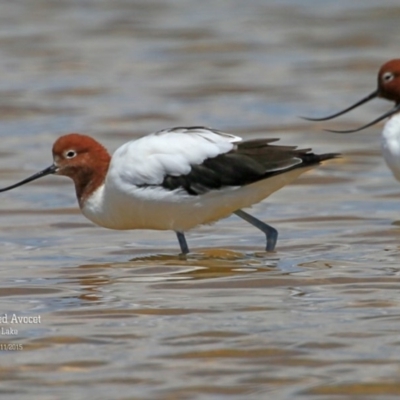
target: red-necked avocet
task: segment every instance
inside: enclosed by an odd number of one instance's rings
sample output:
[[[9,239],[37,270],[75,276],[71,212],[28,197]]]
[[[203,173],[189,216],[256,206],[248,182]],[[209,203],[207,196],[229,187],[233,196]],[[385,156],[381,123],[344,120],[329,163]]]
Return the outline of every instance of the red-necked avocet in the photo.
[[[89,220],[103,227],[119,230],[146,229],[175,231],[183,254],[190,252],[183,233],[199,225],[211,223],[234,213],[266,234],[266,251],[274,251],[278,234],[274,228],[241,210],[264,199],[322,161],[334,158],[339,155],[332,153],[316,155],[307,149],[271,144],[278,139],[256,139],[243,141],[240,137],[203,127],[178,127],[160,131],[126,143],[119,147],[111,157],[106,149],[92,137],[74,133],[68,134],[57,139],[53,146],[53,165],[20,182],[0,190],[7,191],[50,174],[69,176],[74,182],[78,201],[82,212]]]

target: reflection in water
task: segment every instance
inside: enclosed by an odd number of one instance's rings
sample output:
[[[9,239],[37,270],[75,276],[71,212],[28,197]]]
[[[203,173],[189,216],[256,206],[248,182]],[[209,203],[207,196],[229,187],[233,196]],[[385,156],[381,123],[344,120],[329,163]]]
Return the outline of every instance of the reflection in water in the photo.
[[[197,253],[193,253],[185,257],[168,255],[153,255],[135,258],[127,262],[85,264],[72,268],[66,268],[57,272],[63,276],[64,281],[75,286],[79,285],[84,293],[80,293],[77,297],[84,305],[88,303],[104,304],[109,300],[108,296],[104,296],[105,287],[109,285],[144,283],[150,283],[189,280],[203,280],[233,277],[237,275],[245,275],[259,272],[276,271],[277,260],[270,256],[267,257],[255,254],[247,254],[221,249],[212,249]]]
[[[247,255],[232,251],[215,249],[217,250],[207,250],[202,253],[194,253],[187,256],[155,255],[142,257],[138,257],[127,262],[95,264],[85,264],[73,269],[69,269],[61,272],[68,275],[68,279],[76,279],[80,281],[82,285],[86,286],[91,284],[95,286],[109,284],[112,282],[105,277],[108,273],[108,269],[114,269],[113,273],[124,274],[118,279],[125,280],[129,280],[133,282],[152,282],[176,280],[199,279],[207,279],[234,276],[240,274],[248,274],[254,272],[259,272],[274,271],[277,263],[278,262],[268,258],[266,259],[256,255]]]

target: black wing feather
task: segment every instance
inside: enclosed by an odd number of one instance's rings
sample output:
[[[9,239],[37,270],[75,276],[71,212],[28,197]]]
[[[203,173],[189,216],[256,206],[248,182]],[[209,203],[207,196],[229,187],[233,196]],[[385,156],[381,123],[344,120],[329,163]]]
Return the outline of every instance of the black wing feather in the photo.
[[[227,153],[207,159],[200,165],[193,165],[189,174],[178,176],[166,175],[161,186],[170,190],[181,188],[191,195],[198,195],[213,190],[231,186],[241,186],[249,184],[295,169],[318,164],[322,161],[338,157],[337,153],[330,153],[318,155],[310,152],[311,149],[295,149],[297,147],[269,145],[278,139],[257,139],[238,143],[236,148]]]

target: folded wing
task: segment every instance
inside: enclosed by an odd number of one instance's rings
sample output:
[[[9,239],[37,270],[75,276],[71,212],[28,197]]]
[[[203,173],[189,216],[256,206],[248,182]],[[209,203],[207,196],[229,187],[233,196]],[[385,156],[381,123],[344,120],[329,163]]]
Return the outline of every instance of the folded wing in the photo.
[[[308,149],[295,149],[297,147],[273,145],[278,139],[260,139],[244,141],[239,137],[203,127],[188,127],[164,130],[128,143],[117,150],[113,157],[110,169],[111,174],[113,168],[120,167],[118,160],[125,159],[122,177],[126,182],[138,186],[160,186],[167,190],[181,189],[192,195],[197,195],[226,187],[234,187],[246,185],[296,168],[305,167],[336,156],[335,154],[316,155]],[[129,157],[129,164],[125,161]]]

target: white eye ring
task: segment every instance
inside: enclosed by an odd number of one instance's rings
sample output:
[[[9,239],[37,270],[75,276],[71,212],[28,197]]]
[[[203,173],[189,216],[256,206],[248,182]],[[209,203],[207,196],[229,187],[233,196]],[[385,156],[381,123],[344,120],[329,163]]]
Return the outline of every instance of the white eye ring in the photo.
[[[77,154],[78,153],[74,150],[69,150],[64,153],[65,154],[65,158],[70,159],[74,158]]]
[[[391,72],[385,72],[382,77],[383,81],[385,82],[389,82],[393,80],[394,78],[394,74]]]

